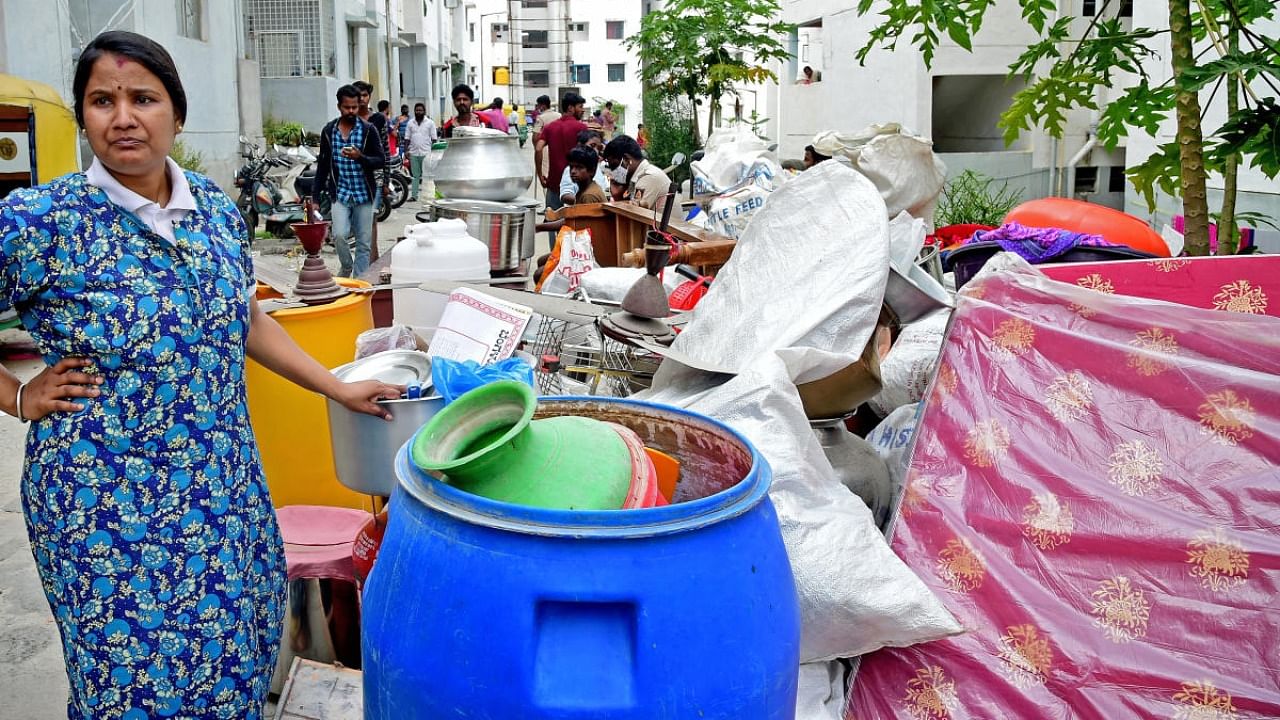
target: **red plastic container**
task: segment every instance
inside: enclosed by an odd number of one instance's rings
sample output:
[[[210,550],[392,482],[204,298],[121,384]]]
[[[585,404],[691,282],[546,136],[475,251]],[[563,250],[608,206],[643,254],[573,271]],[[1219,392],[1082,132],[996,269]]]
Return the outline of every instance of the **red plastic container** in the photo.
[[[1108,241],[1159,257],[1170,257],[1170,252],[1162,237],[1141,219],[1105,206],[1072,199],[1051,197],[1029,201],[1017,206],[1005,217],[1004,222],[1017,222],[1026,226],[1044,228],[1058,228],[1076,232],[1100,235]]]

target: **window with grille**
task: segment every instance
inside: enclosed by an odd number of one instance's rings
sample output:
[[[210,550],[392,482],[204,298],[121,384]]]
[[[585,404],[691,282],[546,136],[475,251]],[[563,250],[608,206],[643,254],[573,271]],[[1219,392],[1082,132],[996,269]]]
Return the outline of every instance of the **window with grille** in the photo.
[[[535,49],[540,48],[548,48],[549,34],[547,30],[530,30],[522,32],[522,47]]]
[[[626,78],[626,67],[625,63],[619,63],[615,64],[608,64],[607,70],[609,82],[623,82]]]
[[[589,84],[591,81],[590,64],[570,65],[570,82],[577,84]]]
[[[334,0],[243,0],[245,25],[263,77],[294,77],[298,76],[335,75],[337,71],[335,55],[341,49],[334,47],[335,39],[322,19],[331,20],[334,16]]]
[[[550,84],[550,74],[548,70],[532,70],[523,72],[523,83],[525,87],[548,87]]]
[[[568,27],[569,39],[573,41],[585,41],[589,40],[589,23],[585,22],[569,22]]]
[[[606,39],[618,40],[623,39],[624,33],[624,21],[606,21]]]
[[[203,0],[178,0],[178,31],[180,36],[198,40],[204,40],[203,25]]]

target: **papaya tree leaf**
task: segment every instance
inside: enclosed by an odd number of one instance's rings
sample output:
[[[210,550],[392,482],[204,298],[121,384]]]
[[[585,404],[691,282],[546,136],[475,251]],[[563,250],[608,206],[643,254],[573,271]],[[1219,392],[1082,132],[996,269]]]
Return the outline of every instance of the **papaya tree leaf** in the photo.
[[[1140,129],[1149,135],[1155,136],[1161,122],[1171,115],[1176,91],[1171,87],[1151,88],[1144,78],[1110,102],[1101,114],[1097,129],[1097,136],[1107,150],[1115,149],[1120,139],[1129,136],[1132,128]]]

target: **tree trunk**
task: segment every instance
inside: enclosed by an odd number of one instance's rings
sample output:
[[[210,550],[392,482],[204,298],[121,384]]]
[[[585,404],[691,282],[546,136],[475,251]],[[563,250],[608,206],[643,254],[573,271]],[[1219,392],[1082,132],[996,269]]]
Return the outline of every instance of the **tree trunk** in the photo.
[[[707,138],[709,139],[714,131],[716,116],[719,109],[719,102],[721,95],[712,95],[708,108],[709,107]]]
[[[691,111],[689,120],[691,133],[693,140],[694,147],[701,147],[699,135],[699,130],[697,114],[697,104],[695,95],[690,94],[689,97]]]
[[[1208,210],[1206,190],[1206,174],[1203,162],[1203,137],[1200,122],[1200,105],[1197,93],[1179,90],[1176,95],[1177,141],[1180,153],[1180,182],[1183,199],[1185,248],[1190,256],[1209,255],[1208,228]],[[1192,45],[1192,33],[1189,0],[1169,0],[1169,21],[1174,81],[1195,64]]]
[[[1238,224],[1235,220],[1239,155],[1234,154],[1227,158],[1224,173],[1223,201],[1217,226],[1218,254],[1223,255],[1235,254],[1238,250],[1239,238]],[[1239,110],[1240,78],[1234,73],[1229,73],[1226,77],[1226,92],[1228,117]],[[1239,49],[1239,35],[1233,18],[1228,22],[1228,50],[1233,53]]]

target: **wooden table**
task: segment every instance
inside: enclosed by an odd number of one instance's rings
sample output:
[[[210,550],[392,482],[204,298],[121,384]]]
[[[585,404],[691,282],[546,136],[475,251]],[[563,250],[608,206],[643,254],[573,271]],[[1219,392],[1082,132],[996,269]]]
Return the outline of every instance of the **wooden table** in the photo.
[[[656,225],[658,220],[655,212],[630,202],[608,202],[596,204],[566,206],[557,211],[549,211],[547,217],[552,220],[564,218],[568,225],[578,230],[590,230],[597,263],[604,268],[625,265],[623,257],[627,252],[643,247],[646,232]],[[674,238],[683,243],[730,243],[730,248],[733,241],[725,236],[699,228],[683,221],[672,219],[667,230]],[[717,268],[722,262],[704,265],[704,274]]]

